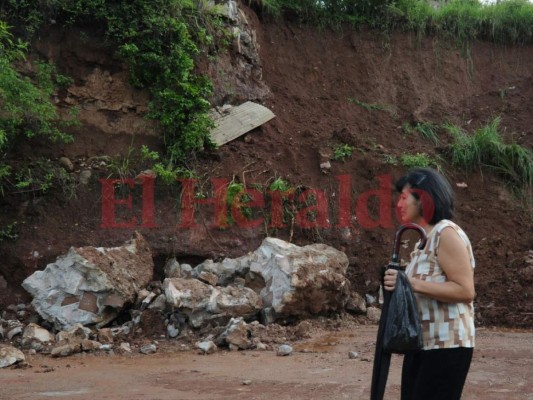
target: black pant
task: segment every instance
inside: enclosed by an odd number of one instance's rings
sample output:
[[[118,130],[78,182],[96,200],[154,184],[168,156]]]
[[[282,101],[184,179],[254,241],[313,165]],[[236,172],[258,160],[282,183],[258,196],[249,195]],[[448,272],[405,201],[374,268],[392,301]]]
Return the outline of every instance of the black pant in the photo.
[[[473,348],[462,348],[458,348],[427,350],[405,355],[402,370],[401,400],[460,400],[463,388],[468,372],[472,360]]]

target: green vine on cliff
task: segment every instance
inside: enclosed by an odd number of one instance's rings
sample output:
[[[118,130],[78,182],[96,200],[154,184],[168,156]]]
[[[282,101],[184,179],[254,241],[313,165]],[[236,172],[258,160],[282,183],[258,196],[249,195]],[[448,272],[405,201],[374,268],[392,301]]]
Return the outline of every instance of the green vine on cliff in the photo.
[[[123,0],[117,1],[95,0],[51,0],[44,2],[37,0],[6,0],[1,11],[24,27],[26,35],[37,32],[43,24],[52,22],[61,26],[69,25],[84,26],[103,26],[107,42],[116,48],[118,55],[128,63],[132,83],[135,87],[147,89],[152,94],[147,117],[159,122],[167,153],[169,166],[182,162],[196,152],[213,145],[208,134],[213,125],[207,114],[210,107],[209,98],[212,92],[211,82],[206,78],[197,74],[195,70],[195,59],[199,53],[199,45],[213,46],[213,37],[220,26],[220,15],[204,0]]]

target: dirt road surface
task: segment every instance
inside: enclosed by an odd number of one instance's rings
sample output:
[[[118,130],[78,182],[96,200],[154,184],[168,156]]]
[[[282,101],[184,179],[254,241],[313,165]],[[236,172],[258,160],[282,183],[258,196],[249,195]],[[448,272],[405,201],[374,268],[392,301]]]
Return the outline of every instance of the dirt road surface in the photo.
[[[149,356],[136,353],[131,355],[83,354],[61,359],[38,355],[27,357],[32,368],[0,370],[0,399],[114,399],[189,399],[193,400],[236,399],[306,399],[368,399],[376,330],[376,326],[361,326],[350,330],[316,332],[311,338],[293,344],[295,352],[289,357],[276,356],[275,351],[222,351],[208,356],[200,355],[193,351],[179,351],[170,343],[161,343],[160,353]],[[479,329],[478,342],[463,398],[467,400],[533,399],[533,348],[533,332]],[[385,399],[399,399],[401,357],[394,355]],[[357,351],[357,359],[349,359],[348,351]]]

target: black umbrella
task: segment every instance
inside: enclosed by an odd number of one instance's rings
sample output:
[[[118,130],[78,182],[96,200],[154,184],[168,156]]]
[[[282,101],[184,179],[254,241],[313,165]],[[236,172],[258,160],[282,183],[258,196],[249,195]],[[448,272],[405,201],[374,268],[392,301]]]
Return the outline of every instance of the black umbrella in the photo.
[[[391,353],[383,350],[383,336],[385,329],[387,319],[387,315],[391,296],[391,292],[383,290],[383,302],[381,315],[378,330],[374,360],[371,388],[371,400],[382,400],[384,395],[390,365]],[[424,229],[418,225],[410,223],[401,226],[396,233],[393,250],[392,258],[388,266],[384,268],[383,275],[385,270],[389,268],[400,269],[400,263],[399,255],[402,235],[406,230],[416,230],[420,236],[420,244],[418,248],[421,249],[425,247],[427,239]],[[383,276],[382,277],[382,286],[383,284]]]

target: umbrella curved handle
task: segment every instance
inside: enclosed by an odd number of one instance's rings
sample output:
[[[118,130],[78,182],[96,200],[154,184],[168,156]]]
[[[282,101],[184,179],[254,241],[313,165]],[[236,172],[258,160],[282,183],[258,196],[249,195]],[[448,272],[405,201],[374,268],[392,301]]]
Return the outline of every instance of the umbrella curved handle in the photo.
[[[416,224],[412,223],[408,223],[403,225],[397,230],[394,243],[392,259],[391,260],[391,264],[396,266],[397,264],[399,267],[399,257],[400,253],[401,237],[406,230],[415,230],[419,233],[420,237],[420,244],[418,247],[419,249],[423,249],[427,242],[427,238],[425,230],[420,226]]]

